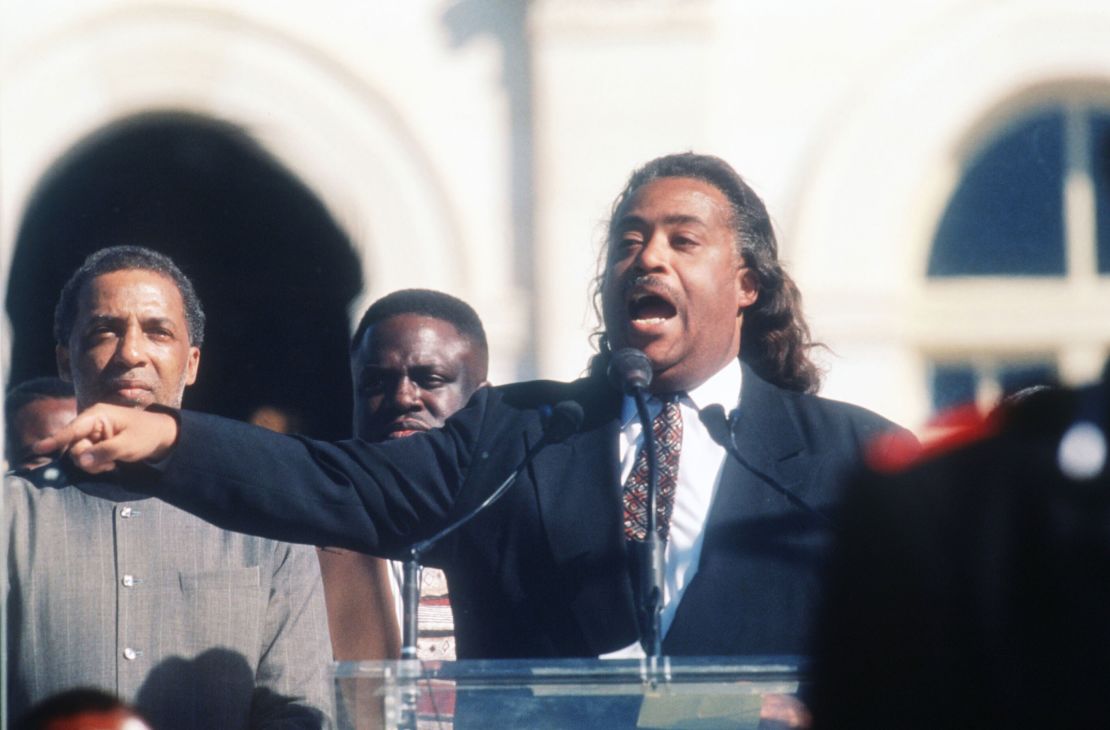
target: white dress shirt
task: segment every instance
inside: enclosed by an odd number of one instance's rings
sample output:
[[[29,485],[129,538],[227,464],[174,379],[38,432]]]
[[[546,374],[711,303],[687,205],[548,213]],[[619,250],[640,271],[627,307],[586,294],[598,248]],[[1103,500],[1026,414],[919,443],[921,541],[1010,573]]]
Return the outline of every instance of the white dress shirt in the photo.
[[[726,455],[725,450],[712,439],[699,418],[699,411],[712,404],[720,404],[727,414],[737,407],[743,373],[736,358],[701,385],[683,395],[679,400],[683,426],[683,432],[674,505],[665,552],[665,580],[660,630],[665,637],[672,623],[684,592],[697,572],[708,513],[719,483]],[[641,433],[642,429],[633,398],[625,396],[622,407],[622,428],[619,435],[619,453],[621,461],[621,485],[627,480],[642,442]],[[644,656],[639,642],[607,654],[600,658],[632,658]],[[648,402],[649,415],[653,418],[663,406],[657,398],[651,397]]]

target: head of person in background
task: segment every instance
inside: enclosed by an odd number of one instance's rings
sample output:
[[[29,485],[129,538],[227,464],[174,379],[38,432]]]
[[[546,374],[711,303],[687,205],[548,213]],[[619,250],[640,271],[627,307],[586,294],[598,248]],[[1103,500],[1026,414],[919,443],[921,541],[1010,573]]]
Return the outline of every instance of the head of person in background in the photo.
[[[138,712],[114,696],[103,691],[89,688],[76,688],[52,696],[33,706],[26,715],[14,724],[13,730],[152,730]]]
[[[407,289],[394,292],[374,302],[363,315],[351,342],[351,369],[354,388],[354,435],[370,442],[398,438],[441,426],[448,417],[464,406],[476,389],[487,384],[488,346],[482,323],[473,308],[458,298],[441,292],[421,289]]]
[[[288,434],[299,433],[303,430],[302,422],[298,415],[290,409],[275,405],[261,405],[254,409],[247,419],[249,423],[275,432]]]
[[[180,408],[185,387],[196,381],[204,335],[205,315],[191,282],[168,256],[139,246],[115,246],[92,253],[63,287],[55,313],[54,329],[59,376],[73,384],[80,410],[99,402],[142,408],[155,404]]]
[[[808,357],[813,344],[802,312],[800,292],[778,259],[778,246],[770,217],[761,199],[729,164],[714,156],[685,153],[656,158],[634,172],[614,203],[599,276],[595,282],[595,299],[603,323],[595,369],[606,366],[609,352],[629,346],[645,351],[654,369],[653,391],[687,390],[699,385],[738,355],[761,377],[782,389],[813,393],[820,387],[820,370]]]
[[[30,448],[34,442],[45,437],[73,419],[78,412],[72,384],[55,377],[41,377],[25,381],[9,389],[5,397],[4,407],[5,417],[5,457],[10,469],[34,469],[49,462],[51,457],[35,455]]]

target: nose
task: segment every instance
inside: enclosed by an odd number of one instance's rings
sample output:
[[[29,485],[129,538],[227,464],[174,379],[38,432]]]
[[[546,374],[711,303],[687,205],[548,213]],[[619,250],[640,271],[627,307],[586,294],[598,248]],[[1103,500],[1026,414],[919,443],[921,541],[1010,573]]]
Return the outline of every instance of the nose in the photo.
[[[637,261],[639,268],[648,272],[661,269],[667,264],[670,248],[669,241],[664,231],[658,229],[646,240],[640,249]]]
[[[128,326],[122,335],[115,352],[114,357],[116,361],[128,367],[135,367],[144,363],[146,359],[145,340],[141,329],[136,323]]]
[[[419,410],[422,406],[422,402],[420,398],[420,389],[410,378],[402,377],[397,382],[392,395],[392,399],[395,405],[399,410],[406,411],[412,411]]]

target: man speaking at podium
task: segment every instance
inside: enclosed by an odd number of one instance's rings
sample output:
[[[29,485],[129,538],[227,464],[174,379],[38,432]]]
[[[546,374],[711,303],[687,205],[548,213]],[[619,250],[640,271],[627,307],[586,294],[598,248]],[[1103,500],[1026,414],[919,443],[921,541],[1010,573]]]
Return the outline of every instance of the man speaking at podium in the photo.
[[[666,541],[662,619],[664,655],[798,654],[805,652],[829,530],[828,513],[838,500],[841,477],[858,464],[871,439],[896,427],[872,412],[813,396],[820,384],[797,288],[780,265],[770,219],[761,200],[727,164],[715,157],[681,154],[656,159],[635,172],[614,204],[599,287],[605,333],[589,376],[573,383],[533,382],[481,390],[443,428],[381,445],[355,440],[332,444],[278,435],[190,411],[146,413],[97,407],[37,447],[42,451],[66,446],[78,464],[89,471],[110,470],[119,462],[146,462],[122,469],[136,486],[225,527],[270,537],[397,556],[479,504],[543,436],[546,413],[567,400],[583,409],[575,434],[541,449],[503,498],[449,537],[442,553],[454,609],[459,658],[604,656],[636,651],[639,634],[630,545],[645,538],[646,515],[640,428],[633,403],[604,377],[612,352],[629,347],[644,351],[651,366],[649,411],[658,448],[658,529]],[[715,403],[731,418],[717,418],[714,441],[698,414]]]

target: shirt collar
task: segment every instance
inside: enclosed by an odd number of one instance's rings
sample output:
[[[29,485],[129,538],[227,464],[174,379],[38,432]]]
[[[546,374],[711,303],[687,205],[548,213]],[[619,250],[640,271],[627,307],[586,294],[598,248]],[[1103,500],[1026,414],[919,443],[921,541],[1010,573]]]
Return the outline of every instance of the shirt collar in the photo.
[[[742,380],[742,370],[738,358],[731,358],[726,365],[697,387],[688,391],[681,400],[699,411],[713,404],[720,404],[727,415],[738,406]],[[622,401],[621,421],[623,427],[627,427],[630,422],[637,417],[635,401],[631,396],[625,395]],[[649,409],[659,401],[653,396],[649,401]]]

